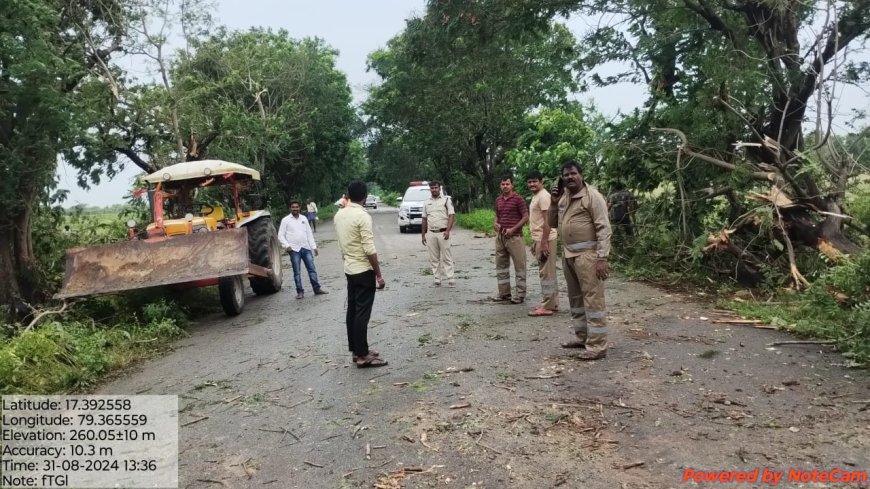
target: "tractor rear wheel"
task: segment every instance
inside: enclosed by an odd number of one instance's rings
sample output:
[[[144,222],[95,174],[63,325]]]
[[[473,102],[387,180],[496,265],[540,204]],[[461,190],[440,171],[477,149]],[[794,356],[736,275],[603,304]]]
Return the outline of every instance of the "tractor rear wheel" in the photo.
[[[252,263],[270,269],[272,273],[270,277],[250,277],[250,284],[255,294],[260,295],[272,294],[281,290],[283,282],[283,269],[281,264],[282,248],[277,236],[277,232],[270,217],[264,216],[247,225],[248,235],[248,248],[249,258]]]
[[[227,316],[237,316],[242,312],[244,305],[244,290],[243,275],[236,275],[219,278],[218,286],[221,305]]]

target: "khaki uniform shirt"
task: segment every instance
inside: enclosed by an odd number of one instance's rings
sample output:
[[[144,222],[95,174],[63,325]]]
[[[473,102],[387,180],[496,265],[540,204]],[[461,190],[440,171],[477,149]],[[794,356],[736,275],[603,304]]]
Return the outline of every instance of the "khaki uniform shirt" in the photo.
[[[605,199],[598,190],[586,184],[580,191],[573,195],[564,194],[560,199],[557,207],[551,206],[549,210],[549,218],[551,227],[558,227],[561,231],[564,257],[569,258],[577,256],[586,250],[594,249],[600,258],[608,258],[611,247],[611,237],[612,233]]]
[[[533,196],[530,204],[529,215],[529,224],[532,240],[536,242],[542,241],[543,235],[543,228],[544,224],[548,219],[548,212],[551,202],[551,198],[550,194],[547,190],[543,188]],[[551,228],[547,242],[557,238],[557,232],[555,228]]]
[[[422,217],[427,219],[427,225],[428,229],[447,229],[449,215],[454,215],[455,213],[452,201],[449,197],[445,197],[442,193],[437,199],[431,197],[426,201],[422,211]]]
[[[344,272],[349,275],[356,275],[373,269],[367,255],[376,254],[373,232],[372,219],[362,206],[356,203],[351,203],[337,212],[333,220],[344,264]]]

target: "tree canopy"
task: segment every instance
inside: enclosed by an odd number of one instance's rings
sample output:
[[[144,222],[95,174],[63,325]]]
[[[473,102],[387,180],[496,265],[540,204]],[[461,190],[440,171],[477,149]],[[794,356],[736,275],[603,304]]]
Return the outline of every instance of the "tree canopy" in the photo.
[[[510,171],[504,156],[525,127],[525,116],[536,107],[566,102],[568,94],[576,88],[573,65],[578,57],[574,38],[565,27],[547,20],[521,28],[516,23],[528,19],[523,13],[513,11],[513,4],[490,1],[475,2],[430,2],[424,17],[409,20],[405,30],[389,42],[387,48],[370,55],[369,65],[384,81],[372,89],[363,107],[379,151],[373,157],[389,158],[396,151],[384,151],[384,145],[397,145],[415,154],[418,161],[427,163],[451,188],[460,201],[473,195],[494,195],[501,174]],[[393,165],[389,160],[372,158],[373,167]]]

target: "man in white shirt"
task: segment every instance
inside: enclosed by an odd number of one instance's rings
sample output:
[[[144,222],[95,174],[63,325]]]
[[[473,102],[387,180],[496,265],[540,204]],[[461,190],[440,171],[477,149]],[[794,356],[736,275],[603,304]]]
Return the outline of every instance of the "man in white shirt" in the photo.
[[[313,199],[309,197],[307,207],[307,212],[306,217],[314,232],[316,232],[316,227],[317,215],[318,209],[316,204]]]
[[[441,194],[441,186],[439,181],[432,181],[430,185],[431,198],[425,202],[422,214],[422,243],[428,249],[432,271],[434,278],[433,286],[438,287],[442,285],[442,280],[446,280],[449,287],[455,287],[454,274],[454,265],[449,240],[455,217],[455,212],[451,199]]]
[[[314,263],[314,256],[318,255],[316,243],[306,217],[300,214],[301,206],[300,202],[294,200],[290,205],[290,214],[281,220],[278,236],[283,248],[290,254],[297,294],[296,299],[302,299],[304,295],[301,276],[301,262],[304,262],[315,296],[329,293],[322,289],[319,283]]]

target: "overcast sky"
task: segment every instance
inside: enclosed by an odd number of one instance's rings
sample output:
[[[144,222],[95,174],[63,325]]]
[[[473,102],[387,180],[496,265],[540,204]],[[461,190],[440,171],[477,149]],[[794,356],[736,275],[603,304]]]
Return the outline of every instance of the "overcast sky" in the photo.
[[[379,81],[376,76],[366,72],[366,59],[369,53],[385,46],[388,40],[403,30],[406,19],[424,12],[425,0],[383,0],[363,1],[333,0],[217,0],[218,7],[214,15],[217,24],[227,25],[231,30],[244,30],[250,27],[257,26],[288,30],[292,38],[319,37],[339,51],[337,65],[347,76],[357,104],[366,98],[366,88]],[[71,190],[65,206],[81,204],[104,206],[122,202],[131,181],[140,171],[132,164],[112,181],[86,191],[76,186],[76,172],[62,163],[59,166],[60,188]],[[600,112],[612,116],[620,110],[629,111],[643,103],[646,97],[645,86],[622,85],[598,89],[577,97],[581,100],[594,102]],[[578,38],[589,28],[589,22],[581,18],[572,18],[567,24]],[[844,106],[866,109],[868,105],[865,94],[853,94]],[[147,75],[143,72],[135,75],[142,77]],[[124,66],[135,71],[136,67]]]

